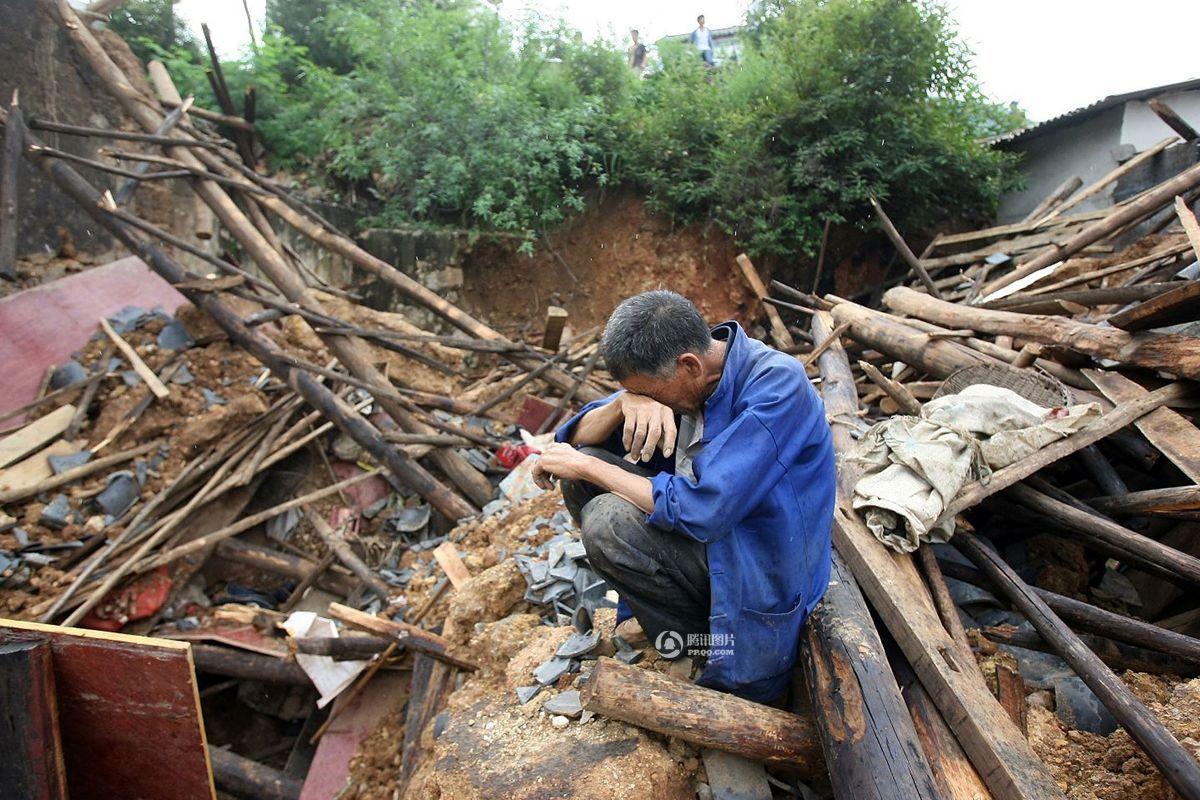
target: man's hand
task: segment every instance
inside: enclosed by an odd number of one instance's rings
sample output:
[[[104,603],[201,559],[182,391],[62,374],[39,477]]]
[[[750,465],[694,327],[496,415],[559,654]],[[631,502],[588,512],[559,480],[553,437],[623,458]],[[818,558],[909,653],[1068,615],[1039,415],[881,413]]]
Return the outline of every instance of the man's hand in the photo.
[[[660,446],[664,456],[669,457],[674,453],[677,431],[673,413],[670,408],[646,396],[625,392],[618,399],[624,419],[622,443],[628,453],[627,460],[632,462],[649,461],[656,448]]]
[[[545,448],[532,470],[535,483],[543,489],[553,489],[552,478],[571,480],[584,480],[589,466],[598,460],[592,456],[582,453],[570,445],[561,443],[552,443]]]

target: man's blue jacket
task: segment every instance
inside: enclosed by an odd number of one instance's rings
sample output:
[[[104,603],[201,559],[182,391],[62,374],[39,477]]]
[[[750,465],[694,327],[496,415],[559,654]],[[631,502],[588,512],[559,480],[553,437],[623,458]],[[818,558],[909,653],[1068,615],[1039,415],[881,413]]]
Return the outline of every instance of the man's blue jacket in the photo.
[[[713,330],[713,337],[728,341],[722,379],[705,404],[702,446],[692,465],[696,480],[673,474],[673,461],[656,452],[651,463],[654,509],[647,522],[705,543],[710,574],[710,630],[717,653],[710,657],[699,683],[765,702],[783,693],[796,658],[802,624],[823,595],[829,579],[831,562],[831,524],[835,498],[835,462],[823,405],[797,360],[746,336],[737,322],[726,322]],[[588,404],[558,430],[557,441],[567,441],[581,416],[619,396],[615,395]],[[602,447],[623,456],[620,426]]]

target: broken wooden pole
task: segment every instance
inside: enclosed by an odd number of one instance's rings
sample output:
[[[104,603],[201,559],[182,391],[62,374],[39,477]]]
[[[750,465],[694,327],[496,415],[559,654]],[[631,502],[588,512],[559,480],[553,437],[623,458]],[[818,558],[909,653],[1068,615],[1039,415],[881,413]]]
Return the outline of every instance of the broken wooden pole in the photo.
[[[454,647],[450,641],[438,635],[408,623],[378,617],[338,603],[331,603],[327,614],[332,618],[352,627],[392,639],[409,649],[427,655],[436,660],[466,671],[473,671],[477,669],[476,663],[452,653]]]
[[[1046,515],[1047,524],[1061,526],[1118,547],[1140,561],[1163,568],[1169,573],[1194,584],[1200,584],[1200,559],[1130,530],[1095,513],[1089,513],[1023,484],[1017,484],[1007,492],[1025,508]]]
[[[369,659],[385,651],[392,645],[392,641],[384,637],[365,635],[347,635],[345,636],[319,637],[303,637],[295,640],[297,652],[312,655],[328,656],[336,660],[356,660]]]
[[[1173,487],[1133,492],[1117,495],[1089,498],[1086,503],[1097,510],[1110,514],[1123,515],[1135,515],[1144,514],[1170,516],[1177,514],[1200,512],[1200,486],[1191,486]]]
[[[18,90],[14,89],[11,103],[8,108],[2,150],[0,154],[0,278],[11,280],[16,279],[16,260],[18,213],[18,191],[17,178],[25,143],[24,138]]]
[[[323,308],[303,279],[218,184],[206,179],[197,179],[193,184],[195,191],[213,210],[221,221],[270,279],[289,300],[322,314]],[[147,131],[155,130],[161,122],[161,115],[146,104],[146,100],[111,59],[84,25],[79,24],[75,13],[65,0],[54,0],[53,4],[68,35],[83,58],[124,109]],[[364,344],[356,339],[326,335],[323,341],[349,372],[381,389],[380,404],[397,423],[411,432],[430,432],[402,406],[387,395],[388,382],[375,365]],[[461,456],[450,450],[436,450],[430,457],[479,506],[491,499],[493,492],[490,482]],[[438,509],[451,520],[470,515],[478,510],[468,502],[450,492],[432,476],[428,476],[437,500],[433,496],[425,498],[436,505],[451,504],[454,510]],[[210,154],[208,162],[202,162],[193,151],[175,146],[167,154],[191,168],[203,169],[204,163],[212,164],[216,172],[226,171],[222,163]]]
[[[290,553],[250,544],[236,538],[230,538],[222,541],[216,546],[215,555],[219,558],[297,580],[304,580],[316,569],[318,563]],[[356,582],[346,573],[323,570],[314,579],[318,586],[339,596],[348,597],[355,588]]]
[[[757,270],[746,254],[742,252],[735,259],[748,286],[760,302],[768,320],[772,339],[776,347],[782,350],[794,347],[795,343],[777,310],[770,304],[764,302],[768,296],[767,290]]]
[[[870,202],[883,230],[912,272],[916,274],[931,296],[941,300],[941,294],[925,267],[908,246],[876,198],[872,196]]]
[[[335,553],[339,560],[382,600],[385,605],[389,602],[390,592],[388,585],[353,551],[349,543],[330,527],[322,516],[311,508],[307,508],[307,517],[315,532],[328,548]]]
[[[166,136],[177,124],[193,103],[193,98],[189,96],[182,104],[167,115],[156,130],[154,135]],[[132,198],[139,185],[138,180],[128,179],[118,190],[114,195],[114,202],[119,206],[126,205]],[[143,161],[134,168],[135,172],[144,175],[148,172],[151,166],[151,161]]]
[[[1032,211],[1023,218],[1020,222],[1034,222],[1039,220],[1056,207],[1082,186],[1083,182],[1079,176],[1073,176],[1068,178],[1039,203]]]
[[[1035,586],[1030,587],[1061,619],[1075,627],[1152,650],[1200,665],[1200,640],[1146,621],[1126,616]],[[996,588],[984,574],[964,564],[947,560],[938,562],[945,574],[953,578],[990,590]]]
[[[1105,666],[999,556],[970,533],[959,532],[951,541],[980,568],[1068,663],[1159,768],[1169,783],[1187,800],[1200,800],[1200,766],[1163,725],[1133,694],[1109,668]]]
[[[257,800],[299,800],[303,785],[302,781],[281,771],[239,755],[225,749],[209,746],[208,750],[215,784],[222,793],[242,798],[253,798]]]
[[[1174,111],[1169,105],[1159,98],[1155,97],[1148,101],[1149,106],[1161,120],[1179,135],[1185,141],[1193,141],[1200,138],[1200,133]]]
[[[665,735],[682,739],[696,746],[715,749],[786,769],[804,778],[824,777],[825,766],[814,724],[810,719],[672,678],[650,670],[624,664],[609,658],[600,658],[580,693],[583,706],[587,710]]]
[[[388,468],[400,482],[412,488],[448,518],[455,520],[472,514],[475,510],[460,497],[451,492],[405,454],[387,443],[378,430],[319,382],[281,362],[278,347],[268,340],[243,326],[239,315],[226,305],[217,294],[185,288],[181,291],[196,305],[206,311],[230,338],[257,358],[279,376],[283,377],[308,402]],[[139,255],[158,274],[174,286],[183,283],[190,277],[180,266],[161,251],[132,235],[129,230],[97,207],[101,195],[74,170],[61,162],[42,162],[43,169],[53,181],[128,247]]]
[[[1193,379],[1200,379],[1200,348],[1193,337],[1172,334],[1130,333],[1114,328],[1104,327],[1055,316],[1016,313],[945,302],[905,287],[896,287],[885,293],[884,302],[892,310],[951,328],[965,328],[982,333],[1008,335],[1043,344],[1064,347],[1089,356],[1162,370]]]
[[[311,687],[312,681],[299,665],[293,661],[229,647],[197,643],[191,644],[196,671],[242,679]]]
[[[837,797],[888,800],[895,798],[937,798],[934,774],[890,666],[873,619],[854,576],[835,547],[832,554],[831,575],[824,597],[807,620],[798,659],[805,676],[818,734],[834,790]],[[822,375],[821,392],[836,452],[844,452],[850,446],[858,402],[854,379],[843,345],[836,340],[816,360]],[[813,340],[828,340],[835,327],[829,312],[819,311],[812,316]],[[844,495],[852,490],[851,475],[839,460],[838,471],[839,489]]]

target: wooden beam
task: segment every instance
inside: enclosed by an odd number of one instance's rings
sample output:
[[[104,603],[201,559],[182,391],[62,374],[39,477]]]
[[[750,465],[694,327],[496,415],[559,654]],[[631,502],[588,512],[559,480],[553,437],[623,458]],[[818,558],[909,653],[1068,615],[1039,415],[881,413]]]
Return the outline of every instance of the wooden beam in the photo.
[[[1064,347],[1089,356],[1163,370],[1194,379],[1200,379],[1200,350],[1194,337],[1170,334],[1132,333],[1054,316],[1025,314],[960,305],[939,300],[905,287],[896,287],[885,293],[884,302],[890,309],[951,328],[965,328],[984,333],[1008,335],[1043,344]]]
[[[542,347],[552,352],[556,352],[559,348],[565,326],[569,317],[567,310],[558,306],[547,306],[546,318],[543,336]]]
[[[44,641],[31,641],[0,643],[0,697],[6,698],[0,709],[0,783],[7,796],[32,800],[67,800],[67,789],[50,644]]]
[[[469,571],[459,555],[453,543],[447,540],[434,549],[433,554],[437,562],[442,568],[455,590],[461,589],[472,577]]]
[[[769,323],[772,338],[777,348],[784,349],[794,347],[795,342],[775,307],[765,301],[769,294],[757,270],[746,254],[742,253],[736,257],[736,261],[747,284],[761,303]]]
[[[216,785],[222,792],[238,797],[252,797],[258,800],[299,800],[304,782],[284,772],[236,754],[226,749],[210,747],[209,752]]]
[[[387,605],[389,601],[391,592],[386,582],[354,552],[349,542],[344,539],[340,532],[335,532],[320,513],[311,508],[306,508],[307,516],[314,531],[322,541],[338,558],[351,571]]]
[[[1164,139],[1139,153],[1108,173],[1084,190],[1059,206],[1042,221],[1046,222],[1059,216],[1064,212],[1101,192],[1107,186],[1158,154],[1176,141],[1177,137],[1173,135]]]
[[[1083,182],[1079,176],[1070,176],[1045,198],[1028,214],[1020,221],[1025,222],[1035,222],[1040,220],[1082,186]]]
[[[774,766],[784,767],[806,779],[825,775],[826,770],[815,728],[810,719],[672,678],[654,671],[624,664],[609,658],[600,658],[581,692],[584,709],[668,736],[679,738],[699,747],[720,750]]]
[[[883,230],[911,270],[918,276],[930,295],[941,300],[941,295],[925,267],[908,246],[876,198],[872,196],[870,202]]]
[[[1148,102],[1149,107],[1159,116],[1161,120],[1179,135],[1185,141],[1193,141],[1200,138],[1200,133],[1182,118],[1166,103],[1159,98],[1151,98]]]
[[[1033,625],[1040,635],[1071,665],[1075,672],[1100,699],[1116,719],[1159,768],[1169,783],[1187,800],[1200,800],[1200,766],[1189,752],[1182,747],[1161,722],[1134,695],[1108,667],[1104,665],[999,556],[970,533],[960,532],[951,541],[962,551],[998,586],[1004,594]]]
[[[1017,268],[984,286],[980,296],[986,297],[1016,281],[1066,258],[1124,227],[1142,219],[1173,200],[1174,196],[1183,194],[1200,184],[1200,164],[1197,164],[1153,188],[1132,202],[1114,207],[1108,215],[1087,226],[1064,244],[1051,246]]]
[[[1090,498],[1086,502],[1095,509],[1109,514],[1124,515],[1158,514],[1169,515],[1175,513],[1200,511],[1200,485],[1163,488]]]
[[[24,148],[24,140],[18,90],[14,89],[11,103],[7,112],[10,122],[6,124],[2,150],[0,150],[0,278],[11,280],[16,279],[16,262],[18,214],[18,193],[17,178]]]
[[[1163,407],[1155,410],[1136,420],[1134,424],[1143,435],[1193,482],[1200,484],[1200,430],[1187,419],[1173,409]],[[1088,369],[1083,373],[1105,397],[1114,403],[1128,403],[1150,394],[1145,388],[1118,372]]]

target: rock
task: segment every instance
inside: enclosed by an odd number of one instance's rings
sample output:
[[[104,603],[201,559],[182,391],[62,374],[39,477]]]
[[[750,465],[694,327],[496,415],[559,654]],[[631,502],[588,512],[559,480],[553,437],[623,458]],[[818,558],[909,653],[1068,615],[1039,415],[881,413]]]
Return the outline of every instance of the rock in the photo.
[[[513,703],[507,692],[502,698],[492,697],[452,705],[450,719],[428,760],[437,766],[423,773],[423,781],[411,787],[406,797],[475,800],[502,798],[506,800],[543,800],[547,798],[569,798],[573,800],[629,800],[642,797],[657,800],[693,800],[692,775],[670,756],[665,747],[635,728],[618,723],[573,725],[565,717],[551,718],[550,725],[528,723],[528,711]],[[468,719],[479,719],[481,724],[466,725]]]
[[[579,717],[583,709],[579,690],[569,690],[548,699],[542,706],[542,711],[549,714],[564,716],[573,719]]]
[[[177,321],[173,320],[162,328],[156,338],[156,343],[159,348],[173,351],[186,349],[193,344],[192,338],[184,325]]]
[[[566,716],[556,715],[551,718],[551,724],[558,729],[566,728],[569,724],[569,720]]]
[[[518,701],[521,705],[525,705],[539,693],[543,687],[538,684],[519,687],[516,690]]]
[[[1051,711],[1054,709],[1054,698],[1051,691],[1040,689],[1029,694],[1026,699],[1029,706],[1034,707],[1039,707]]]
[[[525,582],[513,561],[509,560],[498,564],[473,577],[456,592],[451,600],[446,626],[449,630],[457,632],[456,643],[465,643],[476,623],[493,621],[504,617],[521,599],[525,591]]]
[[[88,375],[87,370],[78,362],[74,360],[69,360],[61,366],[56,368],[52,373],[48,389],[55,390],[74,384],[86,379]]]
[[[58,493],[42,510],[38,522],[42,525],[56,529],[63,529],[71,520],[72,512],[67,495]]]

